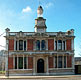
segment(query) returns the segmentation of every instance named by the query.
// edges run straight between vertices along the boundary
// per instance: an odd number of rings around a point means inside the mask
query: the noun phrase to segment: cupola
[[[39,6],[37,10],[37,19],[35,19],[35,32],[42,33],[46,32],[46,28],[47,28],[45,23],[46,21],[47,20],[43,18],[43,10],[42,6]]]

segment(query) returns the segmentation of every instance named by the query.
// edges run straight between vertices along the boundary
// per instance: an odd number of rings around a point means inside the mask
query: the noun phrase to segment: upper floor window
[[[45,50],[46,46],[45,48],[45,40],[42,40],[41,43],[41,49],[44,50]]]
[[[18,50],[26,50],[26,40],[18,40],[20,41],[16,41],[15,49]]]
[[[62,50],[62,41],[60,40],[58,40],[58,50]]]
[[[36,42],[36,50],[40,50],[40,41],[38,39]]]
[[[23,50],[23,40],[19,40],[19,50]]]
[[[66,41],[58,40],[59,41],[55,41],[55,50],[66,50]]]
[[[40,40],[37,40],[36,43],[36,50],[45,50],[46,48],[45,44],[45,40],[42,40],[40,43]]]

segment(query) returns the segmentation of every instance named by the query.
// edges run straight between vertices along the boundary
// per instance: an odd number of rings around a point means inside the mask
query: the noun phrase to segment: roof
[[[75,61],[81,61],[81,57],[75,57]]]

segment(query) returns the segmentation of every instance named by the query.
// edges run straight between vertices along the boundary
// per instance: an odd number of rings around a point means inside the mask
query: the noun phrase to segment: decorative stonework
[[[37,11],[38,15],[39,15],[37,19],[35,19],[35,32],[21,32],[23,31],[17,32],[10,32],[10,29],[7,28],[6,30],[6,34],[5,39],[6,37],[6,42],[7,50],[5,51],[6,59],[6,66],[5,64],[6,68],[6,75],[9,71],[9,75],[16,75],[14,74],[21,75],[39,75],[39,73],[37,71],[37,65],[38,67],[37,62],[38,60],[42,59],[43,62],[44,60],[44,65],[43,63],[44,68],[44,72],[40,73],[43,75],[43,74],[46,75],[63,74],[67,73],[70,74],[74,74],[74,37],[75,39],[74,33],[74,29],[72,29],[66,32],[60,32],[62,31],[56,32],[46,32],[47,27],[45,21],[46,23],[46,18],[45,20],[42,16],[43,12],[43,10],[42,6],[39,6]],[[20,65],[19,64],[20,60],[22,64]],[[22,69],[19,68],[19,65],[20,67],[22,66]],[[39,67],[38,69],[40,69]]]

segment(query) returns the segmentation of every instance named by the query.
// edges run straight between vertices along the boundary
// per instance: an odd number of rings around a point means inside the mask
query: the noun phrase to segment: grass
[[[5,71],[0,71],[0,74],[5,74]]]

